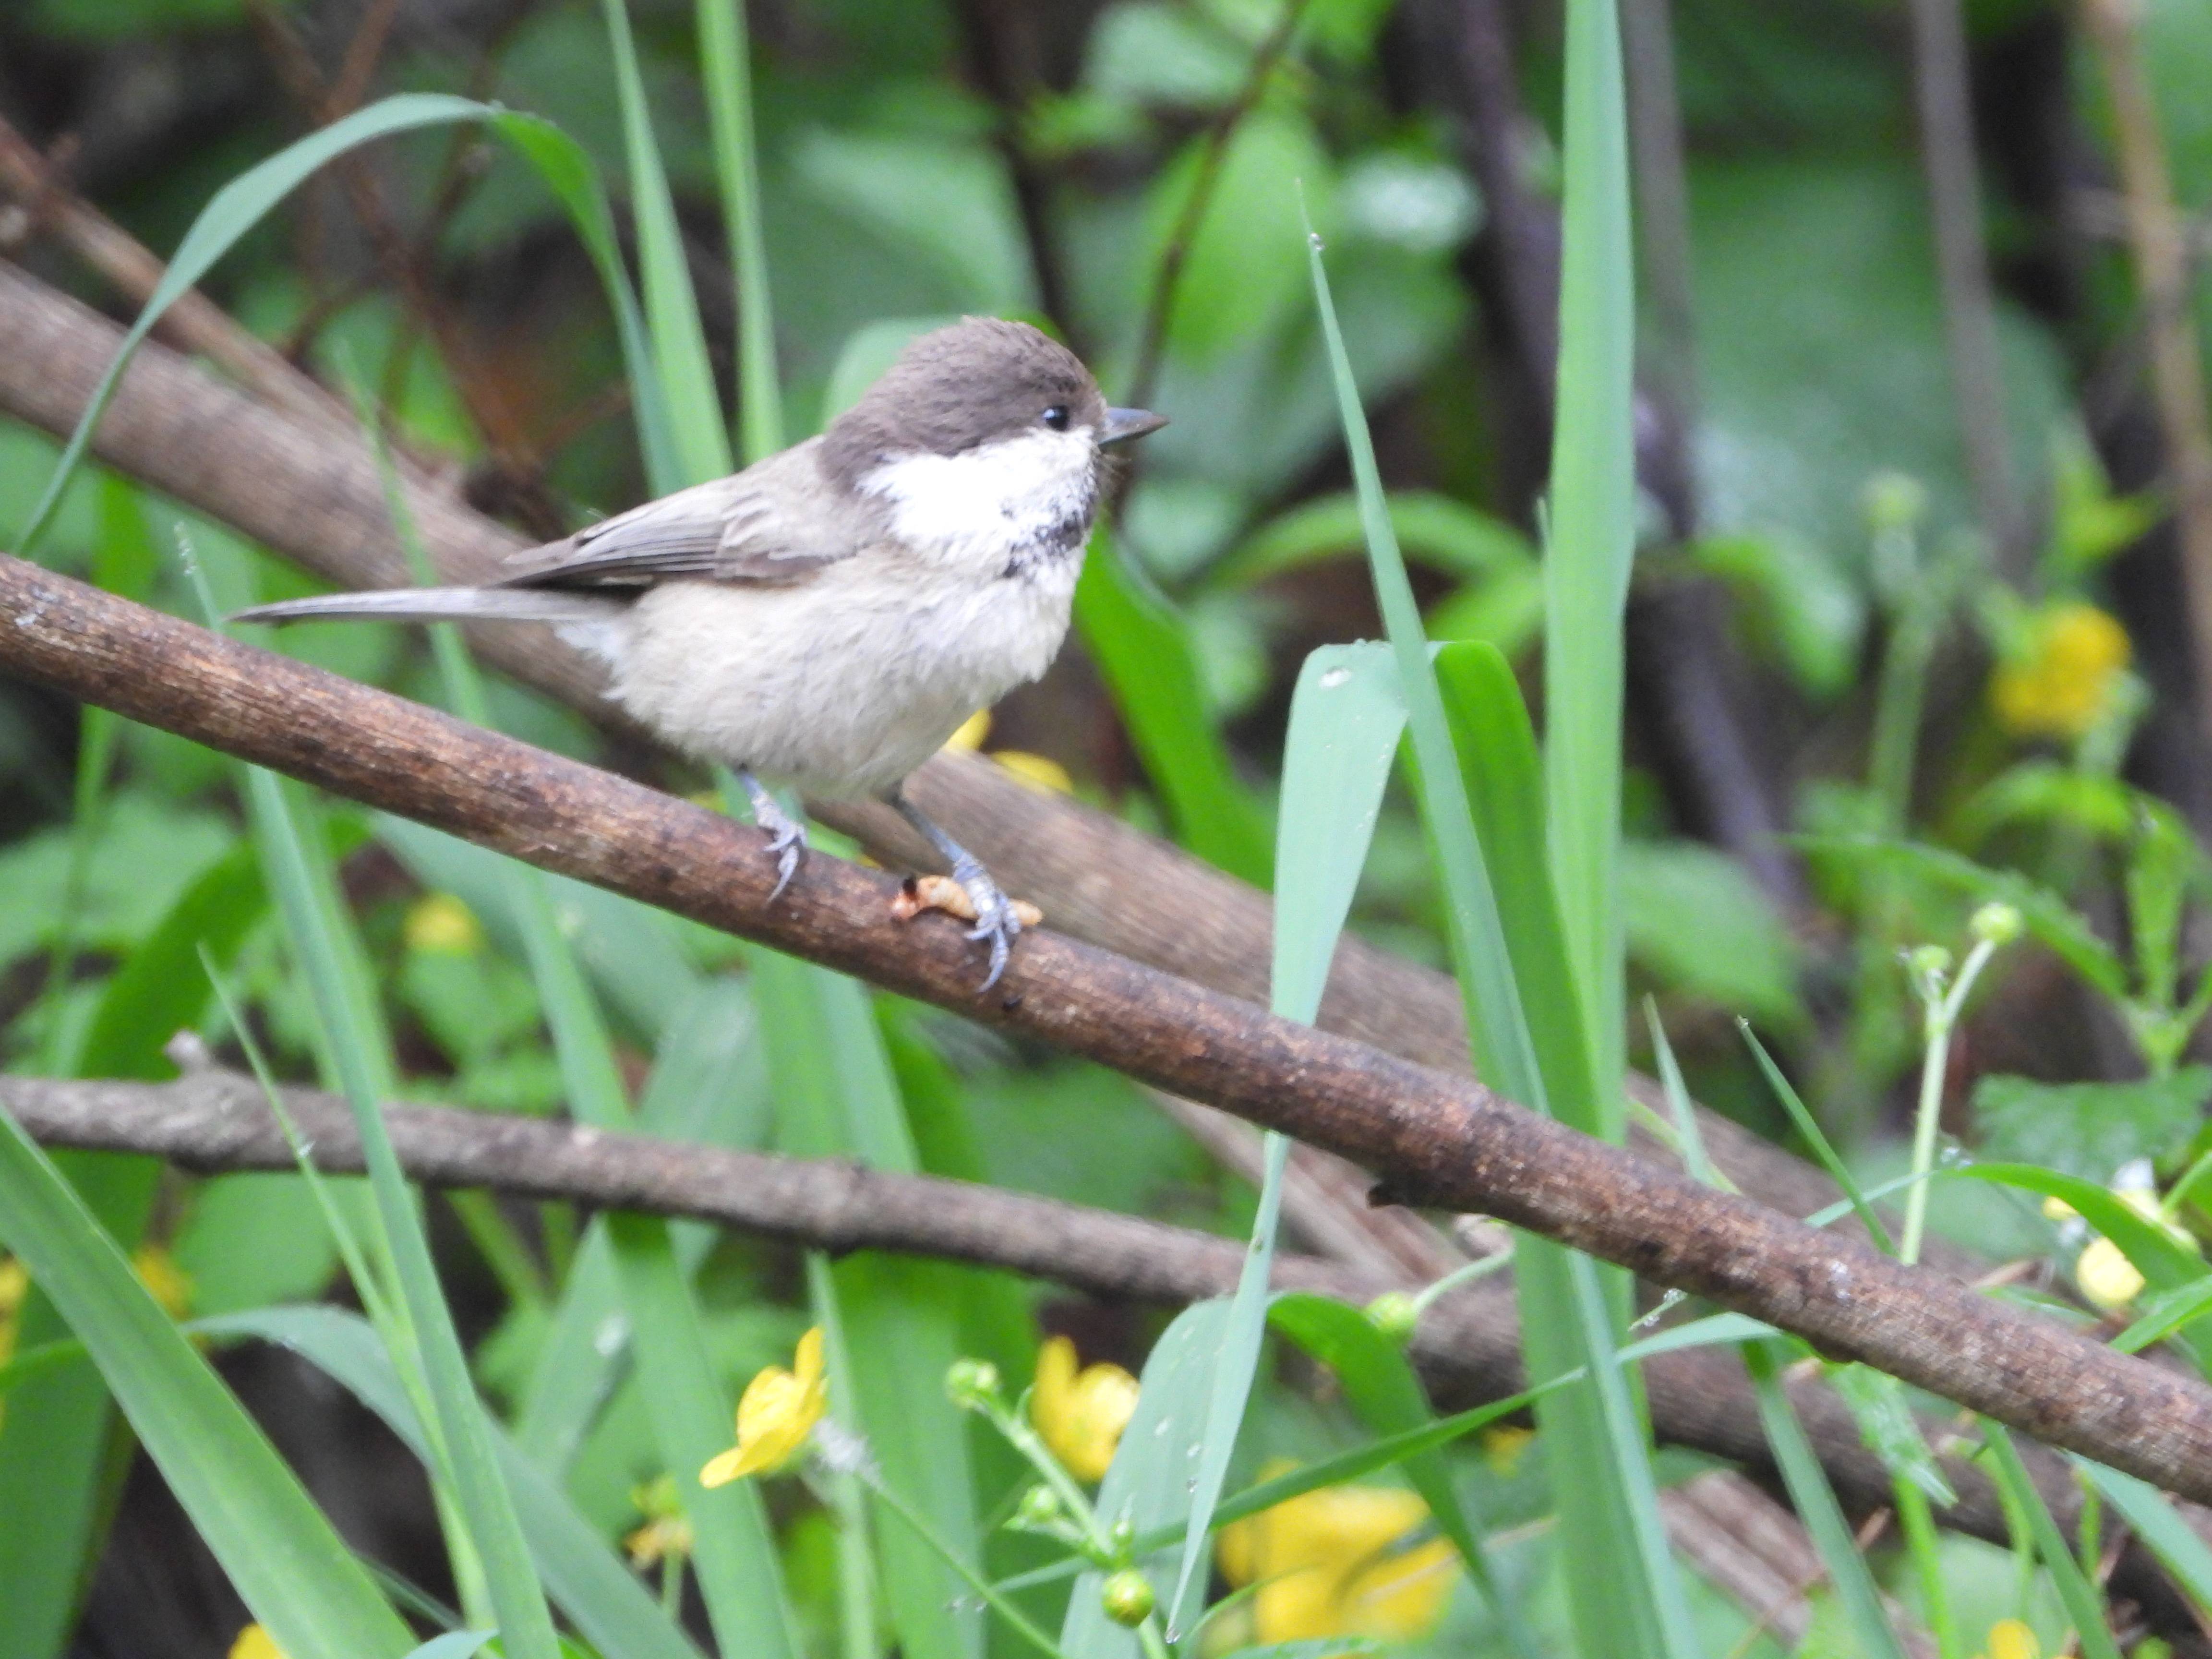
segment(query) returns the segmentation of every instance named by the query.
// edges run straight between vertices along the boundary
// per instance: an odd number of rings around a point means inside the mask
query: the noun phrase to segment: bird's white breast
[[[826,793],[883,793],[907,776],[971,714],[1045,672],[1065,637],[1081,550],[1008,577],[990,562],[890,544],[870,548],[788,586],[673,581],[647,592],[625,619],[627,636],[617,655],[614,696],[635,715],[692,753]]]

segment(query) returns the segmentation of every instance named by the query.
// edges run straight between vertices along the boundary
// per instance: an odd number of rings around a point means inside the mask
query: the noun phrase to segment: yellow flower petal
[[[946,740],[943,746],[947,749],[971,752],[978,750],[988,737],[991,727],[991,717],[988,710],[978,710],[960,726]]]
[[[2110,710],[2131,653],[2129,638],[2118,621],[2094,605],[2069,601],[2051,606],[2034,622],[2028,647],[2021,656],[2000,665],[1991,680],[1990,696],[1999,723],[2020,736],[2078,738],[2095,726]]]
[[[132,1261],[137,1277],[172,1319],[182,1320],[189,1316],[193,1289],[191,1279],[176,1263],[170,1253],[161,1246],[145,1243],[134,1252]]]
[[[1427,1510],[1415,1494],[1398,1489],[1333,1487],[1304,1495],[1224,1529],[1215,1553],[1224,1575],[1234,1586],[1255,1585],[1253,1639],[1266,1643],[1361,1636],[1407,1640],[1425,1633],[1438,1620],[1453,1583],[1457,1556],[1448,1540],[1435,1538],[1402,1547],[1402,1541],[1427,1519]],[[1271,1466],[1262,1479],[1281,1473],[1284,1466]]]
[[[712,1488],[752,1474],[772,1473],[782,1468],[803,1448],[826,1407],[823,1331],[817,1326],[799,1339],[795,1357],[795,1371],[769,1365],[753,1376],[739,1401],[736,1415],[737,1447],[711,1460],[701,1471],[701,1485]]]
[[[477,918],[463,901],[449,893],[431,893],[416,901],[407,911],[403,930],[405,945],[411,950],[428,954],[472,954],[483,947],[485,937]]]
[[[1015,750],[994,750],[989,757],[1023,782],[1046,793],[1073,794],[1073,780],[1063,766],[1048,757],[1030,752]]]
[[[1075,1347],[1066,1337],[1053,1337],[1041,1348],[1031,1399],[1031,1419],[1054,1455],[1079,1480],[1091,1484],[1103,1479],[1138,1401],[1139,1382],[1122,1368],[1104,1363],[1078,1370]]]
[[[283,1650],[260,1625],[253,1623],[243,1627],[228,1651],[228,1659],[285,1659]]]
[[[2076,1261],[2075,1274],[2084,1297],[2100,1309],[2111,1312],[2133,1302],[2144,1288],[2145,1279],[2117,1244],[2101,1237],[2091,1241]]]
[[[2040,1659],[2040,1646],[2033,1629],[2022,1620],[2009,1618],[1998,1621],[1990,1628],[1986,1643],[1987,1659]]]

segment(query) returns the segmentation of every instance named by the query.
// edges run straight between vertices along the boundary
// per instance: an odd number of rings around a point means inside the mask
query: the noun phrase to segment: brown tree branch
[[[514,856],[1060,1048],[1317,1146],[1382,1173],[1399,1200],[1489,1213],[1675,1288],[1800,1334],[1826,1352],[1860,1359],[2057,1447],[2079,1452],[2202,1501],[2212,1498],[2212,1389],[1974,1292],[1565,1128],[1465,1079],[1422,1068],[1353,1041],[1310,1029],[1046,930],[1024,933],[997,990],[980,996],[975,950],[949,918],[896,919],[896,882],[880,873],[817,854],[777,898],[775,865],[757,833],[720,815],[288,659],[235,642],[13,558],[0,557],[0,670]]]
[[[1168,844],[1070,799],[1038,794],[986,759],[950,752],[933,758],[908,784],[908,795],[1017,889],[1045,907],[1056,929],[1250,1003],[1267,1002],[1273,916],[1267,896]],[[94,440],[99,458],[216,518],[342,587],[398,586],[410,580],[373,461],[359,438],[304,429],[151,345],[126,373]],[[115,325],[0,261],[0,410],[58,434],[69,432],[120,340]],[[1340,947],[1318,1024],[1418,1062],[1463,1073],[1471,1069],[1461,998],[1449,977],[1348,937]],[[628,734],[594,665],[542,628],[510,625],[474,629],[471,646],[491,665]],[[1700,1131],[1716,1163],[1746,1194],[1791,1215],[1808,1214],[1836,1200],[1837,1189],[1817,1170],[1720,1115],[1702,1111]],[[485,580],[524,539],[441,491],[410,486],[410,504],[425,546],[447,580]],[[815,801],[811,810],[892,864],[929,868],[933,856],[896,813],[872,803]],[[1929,1259],[1967,1275],[1977,1269],[1966,1258],[1931,1248]],[[1652,1080],[1632,1078],[1631,1089],[1661,1104]]]
[[[554,1121],[410,1105],[386,1108],[386,1123],[406,1173],[428,1186],[475,1188],[700,1220],[811,1249],[882,1250],[1017,1271],[1097,1296],[1175,1304],[1226,1294],[1236,1286],[1244,1251],[1239,1241],[1091,1208],[942,1178],[884,1174],[841,1160],[803,1160],[599,1132]],[[47,1146],[156,1155],[196,1173],[292,1170],[294,1157],[255,1084],[234,1073],[207,1070],[167,1084],[0,1077],[0,1107]],[[1524,1388],[1513,1297],[1495,1278],[1441,1297],[1424,1317],[1411,1352],[1433,1391],[1451,1403],[1501,1398]],[[1741,1365],[1716,1349],[1656,1355],[1641,1367],[1658,1437],[1771,1473],[1771,1460]],[[1758,1575],[1718,1554],[1730,1531],[1784,1579],[1801,1578],[1778,1510],[1759,1525],[1757,1499],[1740,1491],[1708,1491],[1677,1529],[1698,1540],[1692,1556],[1735,1593],[1755,1589]],[[1833,1483],[1848,1504],[1871,1509],[1887,1500],[1888,1476],[1832,1392],[1810,1376],[1791,1382],[1793,1401]],[[318,1170],[356,1175],[363,1169],[351,1112],[337,1096],[288,1086],[283,1101]],[[1276,1258],[1274,1284],[1358,1304],[1419,1281],[1397,1267],[1362,1267],[1284,1252]],[[1944,1522],[2000,1544],[2008,1540],[2002,1505],[1977,1468],[1951,1458],[1946,1469],[1961,1498]],[[2115,1587],[2166,1616],[2186,1618],[2153,1559],[2134,1549],[2120,1559]],[[2045,1495],[2069,1529],[2079,1510],[2079,1489],[2061,1462],[2025,1447]]]

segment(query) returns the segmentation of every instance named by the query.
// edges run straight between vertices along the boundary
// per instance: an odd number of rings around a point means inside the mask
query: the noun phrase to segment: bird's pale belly
[[[640,599],[616,666],[614,695],[630,713],[690,753],[823,793],[880,793],[892,787],[937,750],[969,714],[1041,674],[1056,654],[1067,625],[1073,573],[1066,583],[898,574],[896,580],[867,569],[865,555],[787,588],[672,582]]]

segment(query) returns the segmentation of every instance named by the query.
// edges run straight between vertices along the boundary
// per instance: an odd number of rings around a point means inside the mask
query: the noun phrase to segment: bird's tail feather
[[[258,606],[234,614],[233,621],[271,623],[322,619],[370,619],[402,622],[473,620],[567,623],[604,622],[619,613],[620,602],[589,594],[535,589],[456,586],[336,593]]]

